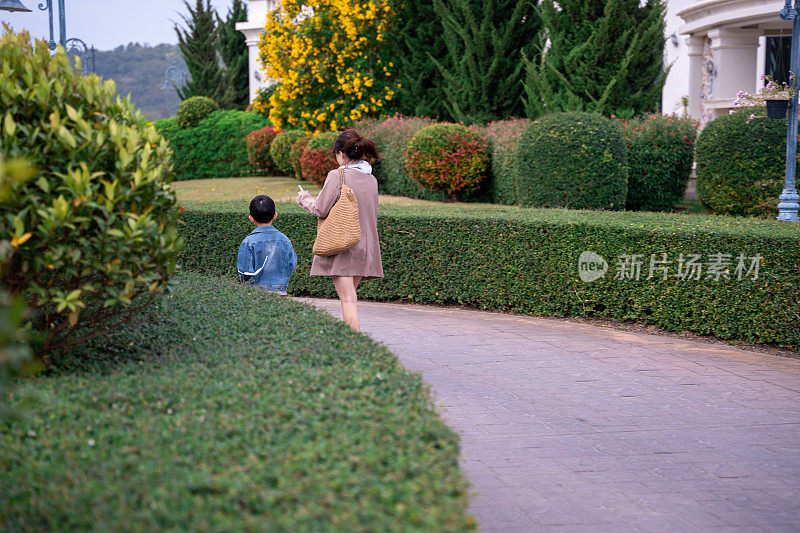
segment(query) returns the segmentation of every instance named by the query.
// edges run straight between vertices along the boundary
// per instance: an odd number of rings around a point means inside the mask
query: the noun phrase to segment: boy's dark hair
[[[275,216],[276,210],[274,201],[268,195],[258,195],[251,200],[249,208],[250,214],[257,223],[271,223]]]

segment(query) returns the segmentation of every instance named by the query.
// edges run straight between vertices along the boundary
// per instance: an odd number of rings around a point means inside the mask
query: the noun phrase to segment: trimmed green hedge
[[[180,127],[174,118],[156,121],[155,126],[168,142],[174,153],[173,164],[174,179],[180,180],[233,177],[258,175],[259,171],[253,168],[248,159],[246,137],[252,132],[270,126],[270,122],[260,114],[253,112],[231,111],[216,111],[200,121],[198,126],[184,129]]]
[[[417,207],[382,205],[378,222],[386,277],[384,281],[365,283],[359,293],[365,298],[443,304],[460,304],[546,316],[592,316],[623,320],[636,320],[674,331],[686,330],[731,339],[800,348],[800,300],[796,297],[800,279],[800,263],[797,259],[800,226],[741,218],[650,213],[618,213],[458,204]],[[249,230],[242,205],[207,205],[184,212],[183,235],[187,243],[180,262],[187,269],[228,276],[235,276],[235,251]],[[702,262],[712,261],[711,253],[732,254],[731,279],[690,281],[651,279],[629,280],[613,279],[619,255],[641,254],[646,278],[651,254],[660,260],[662,252],[677,263],[680,254],[701,254]],[[292,293],[332,297],[336,295],[330,279],[308,277],[316,221],[292,204],[280,204],[276,226],[292,240],[299,257],[299,266],[289,285]],[[607,258],[610,272],[603,279],[585,284],[578,276],[578,257],[587,249]],[[735,280],[736,257],[742,252],[746,257],[763,256],[758,280]]]
[[[556,113],[545,116],[530,125],[520,137],[516,157],[519,201],[521,205],[543,207],[566,207],[580,209],[603,209],[620,210],[625,208],[629,170],[626,145],[618,126],[609,119],[596,113]]]
[[[93,530],[116,531],[458,531],[474,529],[474,521],[466,514],[467,484],[458,467],[458,439],[437,414],[420,376],[404,369],[390,351],[318,310],[232,282],[187,274],[178,277],[174,293],[160,300],[138,320],[60,364],[60,373],[19,383],[19,393],[48,397],[23,423],[0,425],[0,462],[3,466],[1,528],[8,531]]]
[[[488,187],[488,196],[491,202],[506,205],[514,205],[518,204],[517,183],[517,168],[515,160],[519,137],[531,123],[528,119],[509,119],[502,121],[495,121],[483,126],[473,127],[482,134],[489,144],[489,150],[491,157],[491,169]]]
[[[714,120],[703,129],[697,141],[696,156],[697,191],[701,202],[712,211],[719,214],[777,216],[778,197],[783,189],[785,169],[787,119],[773,119],[761,116],[750,119],[750,110],[744,110],[730,115],[725,115]]]

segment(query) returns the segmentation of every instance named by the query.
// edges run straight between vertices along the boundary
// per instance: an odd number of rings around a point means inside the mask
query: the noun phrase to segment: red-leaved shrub
[[[312,181],[322,186],[327,176],[328,172],[338,166],[332,155],[332,150],[333,144],[338,135],[338,132],[324,132],[311,139],[303,151],[300,160],[301,173],[304,179]]]
[[[246,138],[248,158],[251,166],[257,170],[266,171],[272,169],[274,164],[270,155],[270,150],[272,142],[277,134],[277,130],[270,126],[251,132]]]
[[[488,144],[479,134],[460,124],[441,123],[429,126],[418,131],[409,142],[406,152],[406,168],[410,176],[424,187],[431,189],[444,191],[453,196],[465,195],[478,189],[482,180],[486,177],[488,166]]]

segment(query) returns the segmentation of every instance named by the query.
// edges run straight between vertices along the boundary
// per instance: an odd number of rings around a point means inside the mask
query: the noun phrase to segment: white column
[[[688,47],[689,64],[688,79],[688,91],[689,103],[688,112],[691,117],[699,121],[702,116],[702,103],[701,88],[703,77],[703,55],[705,35],[692,35],[685,40]]]
[[[759,46],[757,52],[756,82],[756,88],[760,89],[764,84],[761,79],[761,76],[765,74],[766,64],[766,46],[767,36],[759,36]]]
[[[756,93],[757,65],[757,54],[760,34],[759,30],[748,30],[733,28],[722,28],[709,31],[708,35],[711,40],[711,48],[714,53],[714,61],[717,72],[712,95],[712,100],[731,100],[735,99],[737,92],[742,91]]]
[[[240,22],[236,24],[236,28],[245,35],[249,53],[249,63],[250,97],[251,102],[255,99],[259,90],[272,84],[274,80],[269,80],[261,67],[259,56],[258,44],[265,25],[268,12],[276,8],[277,0],[249,0],[248,5],[248,20],[245,22]]]

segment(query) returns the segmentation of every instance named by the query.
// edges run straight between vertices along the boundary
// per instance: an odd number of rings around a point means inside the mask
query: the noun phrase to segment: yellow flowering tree
[[[257,100],[253,106],[266,113],[276,127],[299,127],[309,131],[336,130],[349,123],[370,115],[378,115],[393,99],[397,86],[392,73],[393,65],[384,40],[392,15],[392,0],[283,0],[277,8],[269,14],[259,46],[260,58],[268,77],[281,81],[267,102]]]

